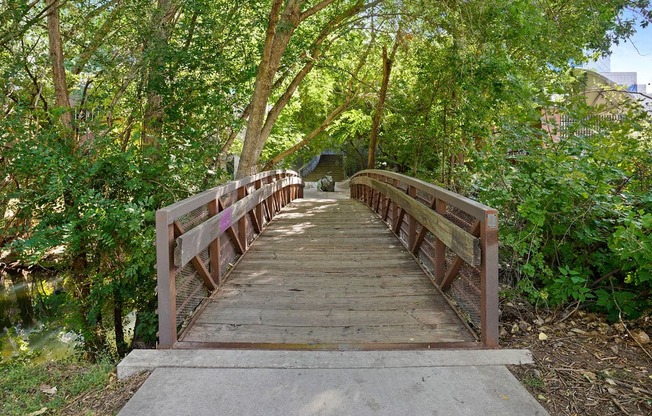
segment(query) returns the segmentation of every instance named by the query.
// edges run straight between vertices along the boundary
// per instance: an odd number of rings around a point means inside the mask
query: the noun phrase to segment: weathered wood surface
[[[304,199],[295,201],[276,217],[231,273],[227,281],[211,298],[184,333],[179,344],[188,343],[224,344],[233,343],[305,345],[369,346],[375,344],[433,344],[474,342],[474,338],[440,293],[386,226],[363,204],[349,199],[337,200]]]
[[[240,200],[229,206],[221,212],[207,220],[205,222],[182,235],[177,240],[177,246],[175,249],[174,263],[180,268],[186,264],[213,241],[233,226],[255,207],[274,194],[289,185],[297,185],[301,184],[301,179],[294,177],[288,177],[270,184],[265,185],[248,196],[244,195],[244,188],[240,188],[243,193]],[[236,238],[240,243],[246,239],[246,235],[240,235]],[[239,227],[240,233],[244,232],[244,227]],[[239,249],[244,252],[244,248]],[[256,226],[260,229],[260,225]]]
[[[468,263],[474,265],[479,265],[481,256],[479,239],[468,233],[441,215],[415,200],[413,197],[402,192],[391,185],[368,177],[356,177],[352,183],[366,185],[388,197],[392,200],[397,202],[404,210],[435,235],[447,246]]]

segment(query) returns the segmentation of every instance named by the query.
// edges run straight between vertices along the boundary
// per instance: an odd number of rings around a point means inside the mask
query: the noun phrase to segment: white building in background
[[[629,92],[647,94],[647,86],[644,84],[638,84],[637,72],[611,72],[611,56],[606,56],[595,61],[591,61],[581,67],[581,68],[597,72],[619,86],[624,86]]]

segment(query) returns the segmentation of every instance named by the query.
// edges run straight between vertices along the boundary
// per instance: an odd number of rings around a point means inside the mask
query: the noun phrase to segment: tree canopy
[[[517,0],[508,2],[495,0],[248,0],[244,2],[195,0],[8,0],[0,4],[0,162],[0,240],[3,250],[26,264],[52,264],[65,278],[66,291],[76,306],[68,319],[84,336],[89,351],[104,349],[111,338],[117,355],[127,352],[125,315],[136,310],[135,343],[151,343],[155,341],[154,210],[228,179],[233,172],[230,155],[240,156],[239,177],[276,166],[296,167],[327,147],[345,152],[349,171],[376,165],[420,177],[495,206],[502,212],[501,257],[504,282],[518,285],[536,300],[553,304],[589,300],[607,312],[640,313],[650,305],[643,298],[652,286],[652,225],[650,117],[634,104],[623,104],[618,122],[599,117],[606,109],[587,106],[581,92],[582,77],[572,66],[603,54],[652,19],[649,1],[627,0]],[[542,114],[553,111],[566,116],[565,139],[558,142],[542,128]],[[585,127],[597,119],[600,126],[587,135]]]

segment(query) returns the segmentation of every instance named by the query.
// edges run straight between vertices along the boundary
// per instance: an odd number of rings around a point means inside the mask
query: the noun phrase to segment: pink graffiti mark
[[[233,208],[232,206],[225,209],[225,210],[220,213],[222,215],[220,219],[219,226],[220,232],[223,232],[230,228],[232,224],[232,220]]]

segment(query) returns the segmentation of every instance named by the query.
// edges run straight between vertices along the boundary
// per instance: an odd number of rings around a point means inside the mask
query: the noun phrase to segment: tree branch
[[[301,21],[303,21],[322,10],[327,7],[335,1],[336,0],[323,0],[323,1],[301,13],[300,20]]]
[[[102,44],[102,43],[114,26],[114,22],[118,14],[121,10],[118,3],[118,5],[105,20],[89,44],[89,45],[84,48],[71,72],[76,75],[80,73],[93,55]]]
[[[288,103],[300,84],[307,75],[314,67],[319,56],[321,46],[331,33],[333,33],[346,18],[353,16],[361,10],[363,3],[359,0],[355,5],[331,19],[313,42],[312,45],[312,53],[304,67],[300,70],[287,88],[268,113],[261,131],[261,137],[268,137],[273,127],[281,113]]]
[[[268,170],[288,156],[294,153],[308,144],[321,133],[337,118],[346,110],[353,97],[348,95],[344,102],[330,113],[322,123],[302,140],[298,143],[282,152],[273,158],[265,164],[264,170]]]

